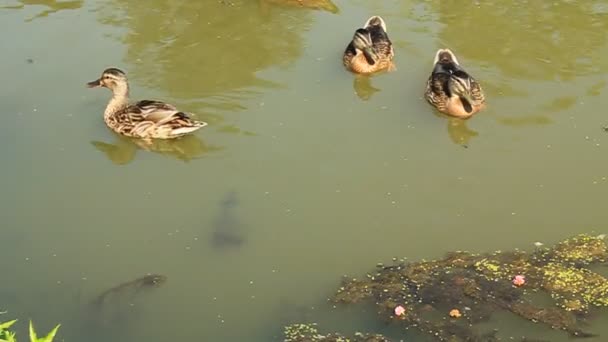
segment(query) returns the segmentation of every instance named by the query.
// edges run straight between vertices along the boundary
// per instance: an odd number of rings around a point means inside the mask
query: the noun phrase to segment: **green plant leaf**
[[[16,333],[12,332],[7,332],[6,334],[6,338],[7,338],[6,342],[16,342],[16,338],[15,340]]]
[[[60,326],[60,324],[57,325],[57,326],[48,333],[48,335],[38,341],[42,342],[52,342]]]
[[[61,325],[57,325],[54,329],[50,331],[48,335],[42,338],[38,338],[32,323],[30,320],[29,332],[30,336],[30,342],[52,342],[60,326]]]
[[[37,336],[32,323],[30,319],[29,325],[29,329],[30,341],[33,342],[37,342],[38,340]]]
[[[0,323],[0,331],[8,329],[11,326],[16,322],[17,322],[17,319],[14,320],[2,323]]]

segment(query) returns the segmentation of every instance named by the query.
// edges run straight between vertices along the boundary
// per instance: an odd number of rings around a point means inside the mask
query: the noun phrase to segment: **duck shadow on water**
[[[23,9],[27,6],[33,5],[38,6],[45,6],[49,8],[32,17],[25,20],[27,22],[29,22],[39,18],[47,17],[51,14],[58,12],[62,10],[66,10],[70,9],[72,10],[81,8],[85,0],[58,1],[56,0],[19,0],[18,4],[0,7],[0,9]]]
[[[246,239],[244,235],[244,226],[237,216],[236,211],[239,201],[237,191],[231,191],[226,194],[224,198],[220,203],[220,207],[218,215],[213,220],[211,233],[209,239],[211,246],[215,249],[224,249],[242,246]]]
[[[98,141],[92,141],[91,144],[98,150],[104,153],[109,160],[118,165],[124,165],[129,163],[134,159],[138,149],[155,153],[171,157],[186,162],[200,158],[206,154],[224,149],[222,147],[207,144],[201,139],[194,135],[187,136],[174,140],[154,140],[150,143],[140,139],[134,139],[116,135],[117,139],[115,143],[109,143]]]

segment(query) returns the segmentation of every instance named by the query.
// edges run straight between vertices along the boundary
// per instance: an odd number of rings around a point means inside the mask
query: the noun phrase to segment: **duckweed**
[[[566,310],[571,311],[580,311],[587,310],[589,306],[608,306],[608,280],[602,276],[587,269],[578,268],[554,263],[550,263],[542,268],[544,273],[543,284],[543,288],[550,293],[552,297],[558,301],[560,306]]]
[[[347,337],[336,333],[325,335],[319,334],[315,323],[309,324],[294,324],[286,326],[284,330],[284,341],[287,342],[390,342],[388,339],[381,335],[375,334],[364,334],[359,332],[355,333],[353,337]]]
[[[548,254],[549,258],[559,263],[565,264],[586,265],[599,262],[605,262],[608,255],[608,247],[604,240],[604,236],[592,236],[584,234],[580,234],[557,244]]]

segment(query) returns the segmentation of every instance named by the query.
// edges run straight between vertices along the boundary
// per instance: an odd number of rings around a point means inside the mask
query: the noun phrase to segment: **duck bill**
[[[101,81],[101,79],[97,79],[97,80],[89,82],[86,84],[88,88],[93,88],[100,87],[102,86]]]

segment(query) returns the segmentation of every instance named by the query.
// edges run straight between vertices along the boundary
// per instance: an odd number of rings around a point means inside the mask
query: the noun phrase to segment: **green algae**
[[[294,324],[286,326],[284,329],[285,342],[389,342],[391,341],[379,334],[365,334],[358,332],[351,337],[347,337],[337,333],[333,333],[324,335],[320,334],[315,323],[309,324]]]

